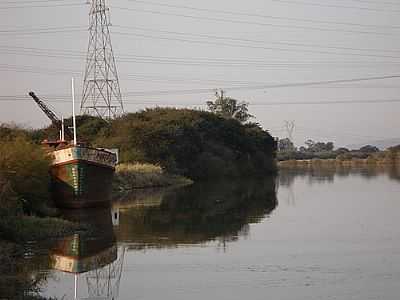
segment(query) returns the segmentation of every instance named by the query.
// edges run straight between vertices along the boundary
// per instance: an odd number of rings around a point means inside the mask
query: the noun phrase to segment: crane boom
[[[33,99],[36,103],[51,121],[53,123],[52,124],[56,126],[58,130],[62,130],[62,122],[56,115],[52,110],[50,110],[46,104],[36,96],[34,92],[30,92],[29,94]],[[66,127],[64,130],[67,138],[71,139],[73,138],[73,134],[70,129]]]

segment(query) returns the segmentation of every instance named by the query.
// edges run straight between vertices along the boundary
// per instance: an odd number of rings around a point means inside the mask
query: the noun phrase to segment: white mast
[[[78,286],[77,285],[78,281],[78,277],[76,273],[74,276],[75,285],[74,283],[74,300],[77,300],[77,290]]]
[[[61,128],[62,126],[61,133],[61,141],[65,141],[65,132],[64,123],[64,119],[62,116],[62,121],[61,126],[62,124]]]
[[[77,137],[76,124],[75,107],[75,96],[74,83],[74,79],[73,77],[71,82],[72,88],[72,101],[73,119],[73,127],[74,139],[73,144],[76,145],[77,145]]]

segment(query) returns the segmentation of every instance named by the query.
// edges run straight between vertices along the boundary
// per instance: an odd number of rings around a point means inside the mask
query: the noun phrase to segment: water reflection
[[[369,168],[324,167],[281,171],[279,177],[255,181],[231,181],[197,184],[177,190],[138,191],[133,195],[115,202],[110,210],[72,211],[64,213],[68,219],[85,224],[89,229],[61,240],[51,247],[52,269],[48,274],[45,296],[61,299],[74,299],[74,277],[77,276],[77,299],[117,299],[121,287],[121,299],[153,299],[165,297],[173,299],[198,299],[224,297],[229,289],[233,299],[241,299],[249,295],[254,299],[262,299],[271,292],[279,298],[285,298],[288,290],[292,291],[290,299],[327,298],[326,286],[333,295],[341,284],[341,298],[361,293],[357,299],[371,298],[372,289],[382,294],[382,286],[395,300],[399,277],[396,267],[400,261],[397,249],[400,235],[397,224],[399,205],[397,198],[398,184],[390,180],[400,181],[399,168],[374,166]],[[234,248],[232,252],[215,251],[215,245]],[[277,189],[279,183],[280,206],[277,212]],[[290,191],[286,205],[285,191]],[[274,211],[274,216],[261,223]],[[125,283],[120,285],[121,276]],[[337,210],[339,206],[347,209]]]
[[[8,244],[3,241],[0,247],[0,299],[30,299],[29,295],[36,295],[47,284],[48,274],[39,270],[51,269],[51,261],[44,251],[33,246],[35,245],[27,244],[22,250],[12,244]]]
[[[352,176],[360,176],[364,178],[371,179],[380,176],[386,176],[392,180],[400,181],[400,165],[375,165],[375,164],[357,167],[349,165],[328,165],[324,165],[301,167],[297,167],[297,168],[281,170],[278,178],[279,178],[278,182],[279,186],[283,186],[288,187],[292,186],[296,178],[302,178],[307,179],[308,183],[311,184],[325,182],[333,182],[337,178],[342,178]]]
[[[64,218],[82,225],[83,230],[60,240],[51,248],[52,268],[52,279],[48,281],[46,295],[59,298],[72,299],[117,299],[124,261],[125,249],[138,250],[150,247],[154,248],[175,247],[182,245],[189,245],[215,240],[219,241],[224,245],[229,241],[236,241],[238,237],[247,235],[250,223],[259,222],[274,210],[277,205],[275,182],[275,177],[257,181],[222,182],[198,184],[180,189],[163,191],[159,190],[151,193],[136,193],[132,199],[126,198],[115,202],[110,209],[68,210],[63,211]]]
[[[217,240],[223,243],[236,240],[240,236],[248,235],[248,224],[258,222],[274,210],[277,204],[275,185],[275,178],[272,177],[257,181],[245,181],[206,183],[185,187],[176,191],[171,191],[163,195],[157,194],[148,198],[149,201],[132,201],[132,207],[126,204],[115,204],[120,206],[119,226],[116,231],[118,240],[127,242],[132,250],[150,247],[160,248],[165,247],[173,247],[183,244],[194,244],[206,242],[212,240]]]
[[[124,248],[118,249],[113,227],[113,216],[109,209],[91,209],[89,210],[67,210],[63,211],[63,217],[68,220],[82,224],[86,229],[73,235],[59,240],[50,252],[53,263],[53,269],[74,276],[73,286],[68,289],[74,291],[73,295],[74,299],[90,298],[103,299],[117,299],[118,295],[124,257]],[[71,297],[72,295],[65,294],[64,296]]]

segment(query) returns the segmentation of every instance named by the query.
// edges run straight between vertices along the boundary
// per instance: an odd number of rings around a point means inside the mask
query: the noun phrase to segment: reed
[[[179,185],[187,185],[194,183],[190,180],[182,176],[167,174],[169,173],[164,172],[160,166],[144,163],[127,163],[117,166],[113,184],[113,188],[115,192],[122,192],[137,189],[165,187]]]

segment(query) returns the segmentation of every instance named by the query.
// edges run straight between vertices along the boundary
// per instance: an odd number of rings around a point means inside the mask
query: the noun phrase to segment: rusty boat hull
[[[79,146],[71,146],[53,152],[53,162],[50,171],[52,182],[51,184],[52,196],[57,206],[63,208],[77,208],[102,207],[110,205],[110,196],[113,177],[117,160],[116,154],[106,150]]]

